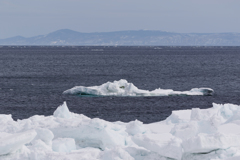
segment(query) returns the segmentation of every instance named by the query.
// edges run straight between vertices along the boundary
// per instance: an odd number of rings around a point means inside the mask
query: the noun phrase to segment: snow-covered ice
[[[171,160],[236,160],[240,158],[240,106],[231,104],[213,104],[213,108],[205,109],[194,108],[189,110],[174,111],[166,120],[149,124],[144,124],[137,120],[127,123],[119,122],[110,122],[97,118],[92,119],[81,114],[76,114],[69,111],[66,102],[62,103],[51,116],[44,116],[36,115],[26,119],[14,121],[10,115],[0,115],[0,160],[61,160]]]
[[[189,91],[174,91],[171,89],[163,89],[159,88],[152,91],[145,90],[139,89],[132,83],[128,83],[127,80],[121,79],[122,80],[112,82],[108,82],[103,84],[99,86],[92,86],[88,87],[82,86],[76,86],[63,92],[63,94],[70,94],[84,96],[135,96],[176,96],[174,95],[185,96],[198,95],[209,96],[213,95],[213,89],[209,88],[194,88]]]

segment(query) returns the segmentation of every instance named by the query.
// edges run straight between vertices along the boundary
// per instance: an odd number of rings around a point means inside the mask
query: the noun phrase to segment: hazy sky
[[[70,29],[81,32],[94,32],[128,30],[138,30],[142,29],[167,31],[184,33],[197,32],[201,33],[220,32],[236,32],[240,33],[240,0],[0,0],[0,39],[19,35],[28,37],[45,34],[61,29]]]

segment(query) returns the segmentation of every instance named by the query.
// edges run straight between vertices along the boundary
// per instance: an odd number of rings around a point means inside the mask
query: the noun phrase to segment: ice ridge
[[[166,120],[149,124],[144,124],[137,120],[127,123],[119,122],[110,122],[96,118],[91,119],[81,114],[76,114],[69,111],[65,101],[63,104],[58,107],[52,116],[44,116],[36,115],[26,119],[14,121],[10,115],[0,115],[0,160],[23,160],[27,159],[32,160],[67,160],[141,160],[199,160],[231,160],[240,159],[240,106],[231,104],[213,104],[213,108],[203,109],[195,108],[188,110],[173,111],[171,115]]]

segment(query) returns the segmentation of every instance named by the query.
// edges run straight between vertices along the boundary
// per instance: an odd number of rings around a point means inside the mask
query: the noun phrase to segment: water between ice
[[[115,121],[120,120],[124,122],[128,122],[137,119],[145,123],[151,123],[166,119],[170,115],[172,110],[190,109],[195,107],[202,108],[210,108],[213,102],[221,104],[226,103],[240,104],[239,98],[240,96],[239,74],[240,68],[240,47],[183,47],[179,46],[171,47],[167,47],[161,46],[161,49],[155,49],[156,47],[147,46],[143,47],[135,46],[130,47],[88,46],[24,46],[4,46],[0,48],[0,88],[1,114],[11,114],[14,120],[27,118],[33,115],[51,115],[59,104],[66,100],[70,110],[76,113],[81,113],[89,117],[93,118],[97,117],[109,121]],[[131,97],[115,96],[87,97],[80,97],[62,94],[62,92],[74,86],[88,86],[101,85],[108,81],[120,80],[118,79],[126,79],[141,89],[152,91],[157,88],[166,89],[171,89],[175,91],[186,91],[196,87],[209,87],[214,89],[214,96],[163,96]],[[100,50],[98,52],[91,50]]]

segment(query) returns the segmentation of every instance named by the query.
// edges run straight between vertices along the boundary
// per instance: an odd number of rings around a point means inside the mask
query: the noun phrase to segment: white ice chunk
[[[25,144],[29,143],[34,139],[37,134],[35,130],[30,130],[25,132],[13,134],[12,135],[2,136],[1,134],[0,141],[0,155],[2,155],[10,153],[15,151],[19,149]]]
[[[133,137],[132,138],[132,139],[136,144],[149,150],[152,151],[156,152],[161,155],[165,157],[181,160],[182,154],[182,150],[181,143],[182,143],[181,139],[179,139],[175,137],[168,133],[164,133],[166,134],[147,134],[137,135]]]
[[[205,109],[193,108],[191,111],[191,120],[199,121],[202,120],[207,120],[219,111],[216,109]]]
[[[193,111],[189,110],[180,110],[176,111],[172,111],[172,113],[166,120],[167,123],[171,122],[172,123],[184,123],[190,121],[191,113]]]
[[[232,157],[224,159],[225,160],[239,160],[240,158],[240,156],[235,156],[237,157]]]
[[[46,144],[46,143],[39,139],[35,140],[34,140],[31,142],[32,146],[31,147],[37,150],[48,151],[52,151],[52,147]]]
[[[10,115],[8,115],[0,114],[0,123],[5,123],[11,121],[13,121],[11,113]]]
[[[206,153],[199,153],[201,154],[193,153],[185,153],[182,158],[182,160],[228,160],[233,158],[234,156],[234,160],[236,158],[239,158],[239,152],[238,154],[239,148],[233,147],[229,147],[231,148],[223,149],[213,150],[213,151]],[[240,159],[236,159],[238,160]]]
[[[230,122],[234,123],[235,122],[239,123],[240,119],[240,110],[236,110],[238,111],[235,111],[231,117],[226,121],[226,123],[230,123]]]
[[[156,123],[144,124],[145,127],[153,133],[158,134],[166,133],[170,133],[171,129],[175,126],[174,125],[165,123],[166,122],[154,122]]]
[[[174,91],[170,89],[156,89],[152,91],[145,90],[139,89],[131,83],[129,83],[124,79],[120,79],[122,80],[112,82],[108,82],[103,84],[99,86],[92,86],[88,87],[82,86],[76,86],[63,92],[63,94],[71,94],[85,96],[85,95],[96,96],[163,96],[178,95],[182,96],[183,95],[199,95],[208,96],[213,95],[214,91],[210,88],[196,88],[192,89],[189,91]]]
[[[40,139],[48,145],[51,146],[52,144],[52,140],[54,137],[53,133],[48,129],[44,128],[38,128],[34,130],[37,132],[37,137],[36,135],[35,140],[38,139]]]
[[[72,115],[67,106],[66,102],[63,103],[63,104],[56,109],[53,115],[55,116],[53,117],[66,118],[72,118]]]
[[[192,137],[193,137],[199,133],[199,127],[197,122],[190,122],[188,123],[184,123],[175,125],[172,129],[171,132],[173,135],[184,140],[189,138]]]
[[[240,125],[239,125],[232,123],[226,123],[228,124],[224,124],[218,127],[218,131],[221,133],[226,134],[233,134],[240,135]]]
[[[141,134],[147,132],[147,130],[143,124],[143,123],[137,120],[129,122],[126,126],[126,132],[131,135],[139,134],[139,133]]]
[[[240,146],[240,139],[239,135],[227,135],[218,133],[216,134],[200,134],[196,136],[183,141],[182,145],[184,150],[184,152],[191,153],[206,153],[214,150],[221,149],[225,149],[230,147],[239,146]]]
[[[52,147],[53,151],[60,152],[71,152],[72,150],[76,150],[76,147],[75,140],[71,138],[56,138],[58,139],[54,139],[52,145]]]
[[[65,160],[67,159],[68,160],[98,160],[98,159],[100,160],[100,153],[101,153],[103,152],[99,149],[87,147],[88,148],[83,148],[76,150],[73,151],[69,153],[63,155],[67,155],[65,159],[62,159]]]
[[[17,125],[16,120],[15,122],[12,118],[12,115],[8,115],[0,114],[0,132],[15,132],[16,129],[17,131],[17,127],[14,125]]]
[[[135,160],[130,154],[123,149],[119,147],[117,147],[115,148],[110,150],[106,150],[101,156],[100,159],[103,160]]]
[[[61,126],[53,128],[51,128],[51,130],[56,138],[60,137],[65,138],[71,138],[75,139],[77,145],[81,146],[82,147],[91,147],[100,148],[104,150],[105,148],[109,148],[113,147],[117,145],[121,146],[125,146],[127,133],[122,129],[124,128],[120,126],[97,118],[94,119],[85,121],[75,127],[67,126]]]
[[[146,148],[140,147],[136,145],[137,146],[126,147],[125,150],[126,151],[136,160],[169,160],[169,158],[164,157],[153,151],[147,150]]]

